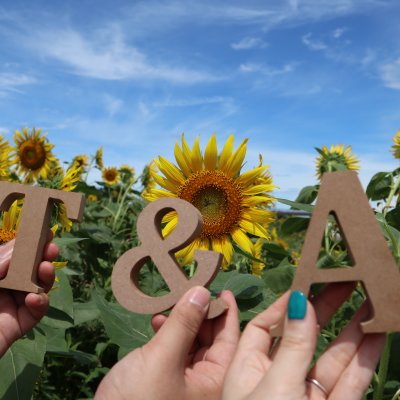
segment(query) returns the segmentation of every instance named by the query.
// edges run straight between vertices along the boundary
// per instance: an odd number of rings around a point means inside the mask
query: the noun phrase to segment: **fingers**
[[[176,304],[167,320],[162,325],[157,334],[149,343],[149,347],[156,346],[164,349],[159,361],[167,363],[168,368],[184,368],[186,357],[198,333],[209,306],[210,293],[205,287],[197,286],[188,291]]]
[[[269,351],[271,346],[272,340],[271,336],[269,332],[270,328],[277,324],[284,316],[289,296],[289,292],[286,292],[274,303],[248,323],[243,333],[238,347],[237,356],[240,357],[245,357],[252,352],[258,352],[262,354],[267,354]]]
[[[39,285],[43,287],[46,293],[47,292],[52,288],[55,278],[55,271],[54,267],[52,263],[47,261],[43,261],[39,264],[38,271],[38,275]]]
[[[58,246],[54,243],[47,243],[45,246],[43,253],[43,259],[47,261],[53,261],[59,254],[59,250]]]
[[[10,262],[14,246],[15,240],[15,239],[12,240],[0,246],[0,279],[4,278],[6,276]]]
[[[164,324],[168,317],[162,314],[157,314],[152,317],[151,324],[153,329],[155,333],[157,333],[163,324]]]
[[[233,357],[239,341],[240,333],[237,304],[234,295],[229,291],[224,291],[220,294],[220,298],[228,305],[228,310],[223,314],[217,318],[204,321],[198,337],[199,341],[199,345],[203,347],[204,353],[204,359],[225,367],[229,365]],[[201,353],[197,357],[201,357]]]
[[[356,354],[346,369],[345,369],[335,387],[331,393],[328,399],[336,400],[340,400],[345,398],[349,400],[358,400],[363,396],[371,381],[373,375],[385,342],[385,334],[367,334],[364,338]]]
[[[28,293],[25,298],[25,307],[21,307],[19,310],[19,314],[18,316],[22,334],[24,334],[34,327],[38,322],[46,313],[48,309],[49,304],[49,300],[47,294],[43,293],[38,294],[32,293]]]
[[[273,382],[279,381],[280,377],[284,375],[286,380],[294,388],[299,387],[303,387],[313,355],[315,350],[318,330],[316,316],[313,308],[303,293],[298,291],[295,291],[291,293],[288,305],[288,318],[286,319],[282,338],[277,352],[265,380],[260,384],[269,386]]]

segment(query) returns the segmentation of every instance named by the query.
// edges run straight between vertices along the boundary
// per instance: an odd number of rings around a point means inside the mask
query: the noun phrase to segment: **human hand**
[[[0,358],[12,344],[12,343],[21,337],[34,327],[47,312],[49,301],[47,293],[51,288],[55,277],[54,268],[51,262],[58,254],[58,247],[53,243],[48,242],[45,247],[43,254],[43,259],[38,268],[38,279],[41,286],[45,289],[45,293],[36,294],[0,288]],[[0,247],[0,280],[6,276],[10,262],[15,240],[11,240]]]
[[[302,400],[343,399],[350,400],[361,399],[370,382],[384,344],[384,334],[363,334],[358,324],[368,317],[368,309],[365,304],[358,310],[352,320],[316,362],[313,368],[309,371],[310,364],[315,350],[318,331],[316,312],[319,317],[319,325],[323,326],[333,315],[337,309],[354,288],[353,284],[331,284],[314,299],[314,307],[303,297],[302,301],[306,311],[304,319],[286,319],[282,338],[271,352],[273,341],[268,330],[280,321],[284,315],[289,301],[289,293],[285,294],[266,310],[253,319],[247,326],[240,340],[237,351],[225,378],[222,400]]]
[[[131,352],[114,366],[100,384],[95,396],[96,400],[111,399],[175,400],[220,399],[225,373],[233,357],[239,338],[238,312],[235,300],[231,292],[225,291],[221,293],[220,298],[224,300],[229,307],[225,313],[217,318],[210,320],[204,320],[209,302],[209,291],[202,287],[196,287],[189,290],[178,302],[168,318],[162,315],[155,315],[152,321],[153,327],[157,333],[146,345]]]

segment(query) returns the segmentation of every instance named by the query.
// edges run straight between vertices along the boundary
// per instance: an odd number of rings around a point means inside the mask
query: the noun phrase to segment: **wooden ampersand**
[[[0,182],[0,209],[4,211],[8,210],[12,203],[18,199],[24,198],[24,202],[19,226],[9,267],[7,274],[4,279],[0,280],[0,288],[4,288],[30,292],[39,293],[43,291],[37,281],[37,268],[43,257],[43,251],[48,236],[51,213],[54,202],[63,202],[66,208],[68,218],[74,221],[81,221],[85,202],[85,198],[82,194],[13,183],[7,182]]]
[[[369,320],[360,323],[363,333],[370,333],[400,331],[400,315],[399,311],[400,297],[400,273],[386,242],[365,194],[355,172],[345,171],[324,174],[322,180],[317,200],[306,236],[298,268],[291,289],[301,291],[307,295],[312,284],[319,283],[355,281],[362,282],[367,293],[371,314]],[[321,269],[316,266],[321,247],[321,243],[329,214],[335,215],[351,257],[355,266],[348,268]],[[279,335],[280,328],[273,333]]]
[[[199,211],[189,203],[183,200],[174,198],[164,198],[151,203],[142,211],[137,220],[137,232],[141,245],[126,252],[117,260],[112,273],[112,290],[118,302],[124,307],[136,313],[153,314],[159,313],[173,307],[182,295],[190,288],[197,285],[205,286],[209,284],[217,274],[222,258],[222,254],[210,251],[196,250],[194,258],[197,262],[197,268],[193,277],[188,279],[175,258],[173,253],[189,245],[200,234],[202,227],[202,217]],[[169,288],[170,292],[160,297],[153,297],[143,293],[139,286],[139,272],[144,263],[150,259],[154,262]],[[176,211],[178,216],[178,224],[168,237],[162,238],[160,225],[163,217],[170,211]],[[219,299],[211,300],[207,318],[213,318],[223,313],[227,308],[225,303]]]

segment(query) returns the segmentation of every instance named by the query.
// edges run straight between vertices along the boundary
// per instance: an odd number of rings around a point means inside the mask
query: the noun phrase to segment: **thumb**
[[[177,367],[184,367],[187,356],[199,331],[208,309],[210,297],[210,293],[205,287],[197,286],[192,288],[180,299],[171,312],[170,316],[161,327],[152,341],[154,345],[160,346],[163,350],[163,358],[171,368],[173,363]]]
[[[270,369],[268,373],[268,379],[277,382],[285,375],[285,381],[290,382],[291,389],[304,387],[305,381],[316,346],[317,334],[317,322],[314,310],[311,304],[307,300],[306,296],[301,291],[293,291],[290,296],[288,306],[287,317],[280,345]]]

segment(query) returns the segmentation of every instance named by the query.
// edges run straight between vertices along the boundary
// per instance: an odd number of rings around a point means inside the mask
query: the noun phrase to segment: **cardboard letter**
[[[0,280],[0,288],[5,288],[29,292],[39,293],[43,291],[37,281],[37,268],[43,257],[43,251],[48,235],[52,207],[54,202],[62,202],[65,204],[68,218],[74,221],[81,221],[85,202],[85,198],[82,194],[13,183],[7,182],[0,182],[0,209],[4,211],[8,210],[12,203],[18,199],[24,198],[24,202],[22,210],[21,218],[7,275],[4,279]]]
[[[210,251],[196,250],[194,257],[198,264],[194,276],[188,279],[175,258],[174,253],[190,244],[200,233],[202,228],[202,216],[195,206],[183,200],[175,198],[165,198],[150,203],[140,214],[137,221],[137,232],[141,245],[126,252],[117,260],[112,273],[112,290],[118,302],[127,309],[136,313],[151,314],[159,313],[173,307],[182,295],[190,288],[197,285],[205,286],[209,284],[217,274],[222,258],[222,254]],[[142,267],[151,257],[170,289],[169,293],[159,297],[152,297],[142,292],[139,286],[139,272]],[[176,211],[178,215],[178,224],[168,237],[162,238],[160,225],[163,217],[170,211]],[[207,318],[213,318],[223,313],[227,307],[221,299],[211,300]]]
[[[399,311],[400,297],[400,273],[386,242],[366,196],[355,172],[350,171],[323,174],[322,180],[315,208],[306,235],[300,261],[291,289],[299,290],[308,295],[310,287],[313,283],[320,283],[354,281],[362,282],[366,291],[371,308],[371,319],[360,324],[364,333],[400,331],[400,315]],[[335,215],[351,257],[354,261],[354,266],[349,268],[320,269],[316,265],[328,216],[333,213]]]

